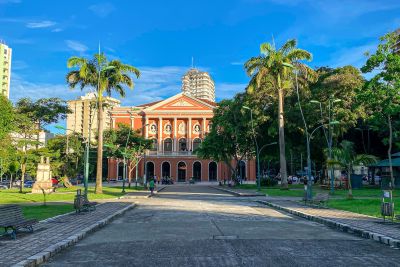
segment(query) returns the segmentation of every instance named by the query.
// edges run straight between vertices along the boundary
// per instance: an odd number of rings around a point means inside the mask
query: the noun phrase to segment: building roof
[[[156,101],[143,104],[139,105],[136,106],[138,107],[147,107],[152,106],[164,100],[158,100],[160,101]]]
[[[389,167],[389,161],[390,160],[387,159],[383,160],[374,164],[370,165],[370,167]],[[400,157],[396,157],[392,158],[392,166],[395,167],[400,167]]]
[[[206,99],[199,98],[200,100],[205,102],[209,104],[210,105],[214,106],[215,108],[217,105],[217,103]]]

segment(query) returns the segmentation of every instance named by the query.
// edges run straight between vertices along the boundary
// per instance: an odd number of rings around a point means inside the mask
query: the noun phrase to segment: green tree
[[[20,192],[21,194],[24,186],[25,175],[27,170],[28,165],[34,160],[34,155],[29,151],[39,143],[35,139],[38,134],[38,130],[35,126],[35,124],[26,114],[22,113],[16,113],[14,121],[16,129],[15,137],[13,137],[15,145],[17,149],[17,157],[19,164],[20,162],[21,176]]]
[[[43,98],[33,101],[29,98],[21,98],[16,104],[16,108],[18,113],[24,114],[30,118],[36,125],[38,132],[42,131],[46,125],[53,123],[66,118],[67,114],[71,112],[67,105],[66,101],[62,100],[58,98]],[[37,139],[36,149],[40,146],[39,138],[39,133]]]
[[[107,147],[106,152],[109,156],[121,159],[125,157],[129,166],[128,185],[130,188],[131,184],[132,170],[136,168],[144,153],[146,149],[150,149],[152,144],[152,140],[147,139],[142,136],[140,130],[134,131],[131,130],[130,127],[124,124],[119,124],[117,129],[112,129],[105,131],[104,136],[105,146]]]
[[[284,110],[284,103],[285,95],[289,93],[294,87],[293,79],[294,75],[294,66],[299,73],[299,78],[306,80],[313,76],[313,72],[308,66],[301,62],[303,60],[311,61],[312,55],[308,51],[296,48],[297,41],[294,39],[287,41],[281,48],[276,49],[274,44],[266,43],[261,44],[260,49],[261,55],[250,59],[245,64],[245,68],[247,73],[251,78],[247,91],[251,93],[256,90],[261,90],[268,91],[268,95],[278,101],[278,124],[279,140],[280,162],[280,168],[282,180],[282,188],[288,189],[285,147],[284,126],[285,121]]]
[[[238,165],[241,160],[251,158],[254,154],[254,144],[253,133],[251,127],[251,123],[249,115],[247,111],[242,109],[246,99],[243,94],[237,94],[233,100],[224,100],[219,103],[217,108],[214,111],[214,115],[211,122],[212,126],[210,133],[207,134],[204,140],[196,151],[196,153],[200,158],[207,159],[211,159],[218,162],[220,161],[225,162],[232,172],[233,177],[236,181]]]
[[[348,198],[353,198],[351,182],[351,175],[353,172],[353,167],[362,164],[367,165],[375,163],[377,159],[374,155],[362,154],[357,155],[354,150],[354,145],[351,141],[343,140],[340,144],[340,148],[333,148],[333,159],[328,161],[329,166],[338,166],[342,168],[347,172],[348,182],[347,181],[348,187]]]
[[[13,175],[15,175],[14,177],[16,177],[17,173],[19,170],[19,163],[15,161],[11,161],[9,164],[8,168],[10,175],[10,188],[12,188],[13,183]]]
[[[13,123],[14,112],[13,107],[10,101],[4,96],[0,94],[0,142],[8,135],[13,128]]]
[[[367,82],[363,92],[360,96],[360,100],[364,102],[368,109],[369,120],[376,129],[388,132],[388,136],[385,141],[388,145],[388,155],[391,181],[391,185],[394,186],[394,178],[392,164],[392,150],[393,138],[397,137],[398,133],[393,131],[393,124],[399,124],[400,114],[400,53],[393,51],[400,40],[399,33],[389,33],[382,37],[375,53],[370,55],[366,63],[361,69],[365,73],[369,73],[375,71],[379,71],[372,79]]]
[[[76,133],[72,133],[67,136],[59,135],[49,140],[45,148],[43,148],[38,151],[40,155],[52,158],[51,159],[51,163],[52,171],[53,175],[59,176],[76,177],[79,173],[83,173],[83,159],[85,146],[83,137]]]
[[[95,54],[91,60],[81,57],[72,57],[68,59],[67,64],[68,68],[77,68],[77,69],[69,72],[66,77],[66,81],[71,88],[75,88],[78,84],[82,90],[87,86],[96,89],[98,116],[98,135],[97,144],[98,148],[97,159],[96,184],[95,193],[102,193],[102,170],[103,148],[103,123],[104,119],[103,102],[104,93],[110,96],[113,91],[117,92],[122,97],[126,96],[124,86],[128,86],[129,88],[133,88],[134,84],[130,74],[134,74],[138,79],[140,75],[139,70],[131,65],[125,64],[118,60],[114,60],[108,61],[105,55],[103,53],[99,54]]]

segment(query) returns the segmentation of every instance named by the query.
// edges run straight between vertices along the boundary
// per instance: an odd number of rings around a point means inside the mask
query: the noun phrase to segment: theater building
[[[217,181],[225,179],[229,180],[231,176],[231,171],[225,163],[199,159],[194,152],[210,130],[213,113],[216,103],[205,99],[200,99],[185,93],[181,93],[164,100],[132,107],[116,107],[110,111],[111,127],[116,128],[121,123],[129,125],[134,130],[140,130],[145,137],[154,141],[151,149],[147,151],[139,163],[137,172],[139,177],[143,177],[146,163],[147,177],[170,177],[176,182],[184,182],[192,178],[198,181]],[[108,158],[108,179],[123,179],[123,159]],[[239,172],[244,180],[255,180],[255,165],[254,160],[245,160],[240,163]],[[129,177],[134,180],[136,176],[136,169],[128,170]]]

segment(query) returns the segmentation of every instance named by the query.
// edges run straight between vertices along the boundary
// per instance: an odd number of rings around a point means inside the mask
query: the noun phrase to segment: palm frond
[[[74,57],[70,57],[67,61],[67,67],[70,68],[74,67],[78,67],[82,66],[82,65],[87,63],[87,59],[83,58],[84,57],[80,57],[72,56]]]
[[[249,60],[245,62],[244,67],[248,76],[252,76],[254,73],[258,71],[258,68],[262,66],[262,57],[253,57],[249,59]]]
[[[271,43],[265,42],[267,43],[262,43],[260,46],[260,52],[265,55],[268,55],[274,52],[275,50],[275,49]]]
[[[368,165],[366,166],[376,163],[378,159],[377,158],[376,156],[367,154],[360,154],[356,156],[355,155],[354,161],[354,165],[361,165],[359,164]]]
[[[309,52],[305,50],[297,48],[295,48],[288,52],[286,57],[293,62],[296,61],[300,60],[304,60],[311,61],[312,59],[312,54]]]
[[[282,45],[282,46],[279,50],[282,54],[286,55],[287,54],[294,49],[297,45],[297,40],[295,39],[291,39],[287,41],[286,42],[286,43]]]

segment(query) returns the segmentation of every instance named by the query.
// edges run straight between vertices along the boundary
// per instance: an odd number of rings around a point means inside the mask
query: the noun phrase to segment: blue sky
[[[260,43],[274,39],[278,46],[291,37],[298,39],[299,47],[312,51],[314,58],[310,66],[340,66],[351,64],[360,67],[365,60],[364,52],[373,50],[378,41],[378,37],[400,26],[400,1],[390,0],[385,1],[351,0],[346,1],[296,0],[248,0],[226,1],[219,0],[185,1],[86,1],[70,0],[66,1],[40,0],[0,0],[0,38],[13,48],[11,95],[13,101],[26,96],[34,98],[57,96],[66,99],[73,99],[82,94],[79,90],[72,91],[65,85],[66,61],[72,55],[90,56],[97,51],[99,41],[104,52],[111,58],[118,58],[139,68],[142,72],[142,78],[136,81],[135,89],[122,100],[122,105],[133,105],[165,98],[180,92],[180,78],[191,65],[192,55],[196,67],[210,72],[215,81],[217,100],[230,97],[243,90],[248,80],[243,70],[243,62],[252,56],[258,55]]]

